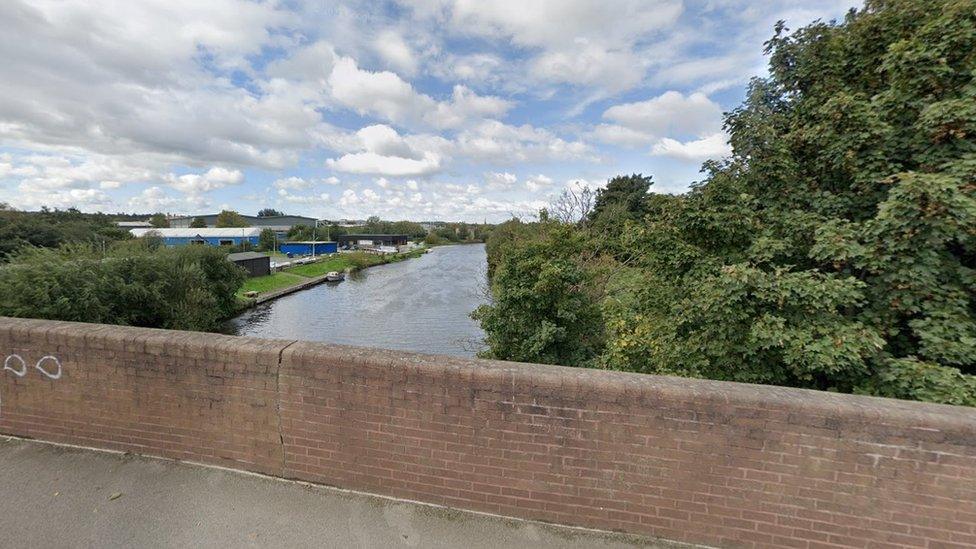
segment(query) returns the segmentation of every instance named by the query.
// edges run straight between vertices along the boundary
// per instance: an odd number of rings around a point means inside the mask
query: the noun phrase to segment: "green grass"
[[[241,289],[236,293],[241,300],[246,292],[253,291],[260,293],[265,293],[297,285],[309,278],[319,277],[333,271],[342,272],[351,268],[353,270],[378,264],[398,261],[422,255],[424,250],[420,249],[409,253],[383,256],[362,253],[342,254],[312,263],[291,267],[271,275],[247,279]]]
[[[246,280],[244,284],[236,294],[241,298],[246,292],[253,291],[264,293],[289,287],[303,282],[305,279],[301,276],[287,272],[279,272],[270,275],[250,278]]]
[[[332,271],[342,272],[348,267],[352,267],[353,263],[350,259],[342,255],[321,261],[287,268],[285,272],[294,274],[310,278],[320,276]]]

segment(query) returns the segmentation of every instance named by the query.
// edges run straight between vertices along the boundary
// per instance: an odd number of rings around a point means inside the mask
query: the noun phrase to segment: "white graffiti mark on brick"
[[[4,362],[4,370],[8,370],[12,372],[19,377],[23,377],[27,372],[27,367],[26,363],[23,358],[16,354],[11,355],[7,356]],[[20,364],[20,369],[11,368],[11,361],[16,359]]]
[[[60,379],[63,371],[62,365],[59,359],[52,355],[45,355],[34,364],[34,368],[47,378],[54,380]],[[7,356],[4,361],[3,370],[11,372],[18,377],[25,377],[28,372],[27,362],[19,355],[12,354]],[[0,411],[2,411],[2,397],[0,397]],[[56,371],[52,368],[56,365]],[[47,363],[47,368],[43,367]],[[15,367],[19,364],[19,368]]]
[[[58,358],[52,355],[48,355],[43,357],[35,364],[35,368],[51,379],[55,380],[60,379],[62,372],[62,366]],[[45,361],[49,361],[55,363],[57,367],[57,373],[52,373],[46,370],[41,366]]]

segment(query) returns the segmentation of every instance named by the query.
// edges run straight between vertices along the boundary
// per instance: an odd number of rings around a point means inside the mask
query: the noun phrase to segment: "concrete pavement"
[[[7,547],[439,547],[489,548],[518,547],[547,548],[601,547],[612,548],[651,547],[675,547],[679,546],[637,537],[567,528],[445,509],[255,475],[159,459],[108,453],[0,437],[0,544]]]

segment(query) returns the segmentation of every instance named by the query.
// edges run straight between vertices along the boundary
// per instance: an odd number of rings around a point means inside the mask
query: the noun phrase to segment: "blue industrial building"
[[[136,237],[143,237],[151,234],[162,238],[164,246],[181,246],[190,244],[218,246],[240,246],[245,243],[256,247],[259,242],[259,238],[262,228],[159,228],[147,229],[143,228],[129,230]]]
[[[284,242],[279,245],[279,251],[282,253],[298,256],[329,254],[338,252],[338,246],[337,242],[331,241],[303,241],[301,242]]]

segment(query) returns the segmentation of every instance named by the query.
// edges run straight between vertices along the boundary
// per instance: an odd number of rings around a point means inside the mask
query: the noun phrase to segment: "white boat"
[[[333,271],[326,274],[326,281],[333,282],[341,281],[345,279],[345,274],[339,272]]]

